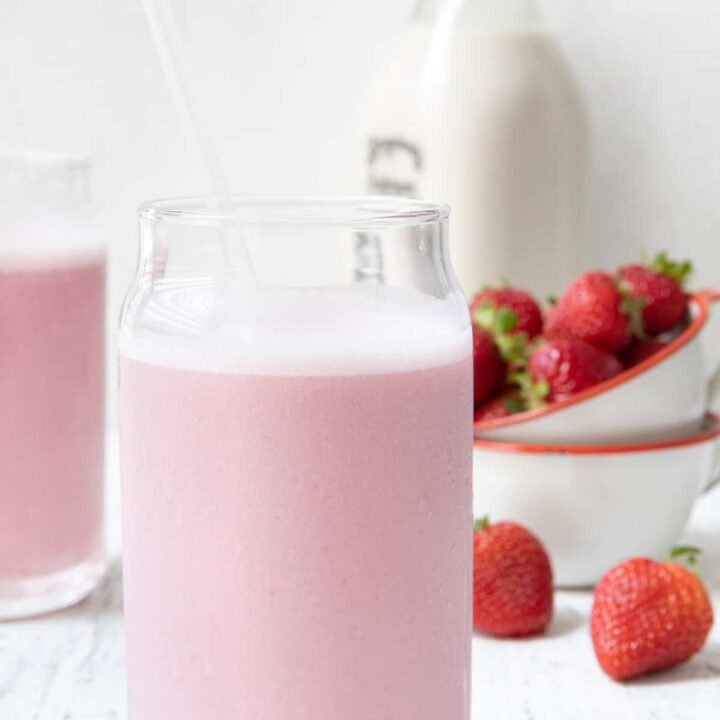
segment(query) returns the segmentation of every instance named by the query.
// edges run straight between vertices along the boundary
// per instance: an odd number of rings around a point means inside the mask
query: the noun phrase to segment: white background
[[[544,12],[581,84],[591,116],[595,164],[593,198],[597,262],[606,264],[635,256],[638,247],[667,248],[696,259],[698,283],[720,283],[720,6],[713,0],[543,0]],[[233,191],[244,194],[335,194],[354,190],[340,183],[350,130],[359,111],[363,90],[410,11],[414,0],[174,0],[194,67],[202,110],[216,139]],[[89,152],[94,162],[94,193],[111,241],[109,322],[114,326],[122,293],[132,273],[136,248],[135,207],[148,198],[207,191],[206,181],[198,158],[188,151],[162,79],[139,0],[0,0],[0,150],[35,149]]]

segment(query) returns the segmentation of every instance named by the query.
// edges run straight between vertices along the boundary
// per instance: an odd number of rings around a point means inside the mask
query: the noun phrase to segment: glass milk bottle
[[[102,516],[104,445],[104,367],[105,249],[89,204],[89,164],[81,157],[44,154],[0,155],[0,502],[0,618],[20,617],[64,607],[81,599],[98,584],[105,568],[102,553]]]
[[[468,719],[472,557],[471,474],[472,393],[471,332],[466,303],[451,274],[446,251],[446,209],[425,203],[396,199],[237,201],[219,212],[210,201],[186,199],[149,204],[141,212],[141,251],[136,277],[126,297],[120,328],[120,433],[123,482],[124,596],[128,670],[128,712],[130,720],[228,720],[269,718],[287,720]],[[356,251],[358,236],[370,233],[381,249],[400,244],[406,251],[389,253],[384,285],[362,275]],[[424,270],[421,286],[403,281],[406,262]]]
[[[362,123],[367,187],[371,192],[437,199],[450,205],[453,227],[451,254],[455,271],[466,294],[504,278],[540,294],[561,292],[579,268],[585,239],[586,131],[582,102],[574,80],[551,35],[544,29],[535,0],[420,0],[408,28],[402,33],[371,89]]]

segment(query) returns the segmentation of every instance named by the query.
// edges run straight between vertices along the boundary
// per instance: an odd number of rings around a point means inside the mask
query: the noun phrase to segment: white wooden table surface
[[[473,642],[473,720],[713,720],[720,717],[720,617],[704,650],[689,663],[673,671],[621,686],[602,675],[595,662],[586,624],[592,596],[588,593],[558,592],[556,598],[556,616],[547,634],[534,640],[500,641],[476,637]],[[28,621],[0,623],[0,720],[121,720],[125,719],[121,578],[118,559],[119,537],[117,471],[110,471],[108,543],[113,553],[112,570],[105,586],[79,606],[57,614]],[[685,539],[704,547],[703,574],[712,585],[716,613],[720,616],[720,487],[698,504]],[[111,438],[108,467],[116,467],[116,441]]]

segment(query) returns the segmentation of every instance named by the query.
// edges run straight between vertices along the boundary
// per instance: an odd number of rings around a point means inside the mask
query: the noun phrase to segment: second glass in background
[[[60,608],[78,601],[95,587],[104,573],[102,532],[104,455],[104,340],[106,255],[103,240],[93,217],[89,196],[89,165],[83,157],[36,153],[0,156],[0,416],[0,619],[26,616]]]

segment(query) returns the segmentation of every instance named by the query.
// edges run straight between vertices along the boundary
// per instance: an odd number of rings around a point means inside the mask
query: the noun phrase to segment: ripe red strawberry
[[[543,326],[543,318],[541,309],[537,301],[527,292],[512,288],[489,288],[476,293],[471,302],[471,310],[473,314],[481,307],[486,305],[497,309],[506,309],[512,311],[516,317],[516,326],[510,333],[515,334],[525,332],[530,340],[541,333]]]
[[[484,330],[473,324],[473,351],[474,401],[476,406],[482,403],[499,390],[504,376],[504,365],[492,336]]]
[[[591,615],[591,634],[596,656],[603,671],[618,681],[673,667],[687,660],[702,648],[713,624],[713,610],[708,594],[700,579],[690,570],[673,562],[659,563],[642,557],[623,562],[609,571],[596,587]]]
[[[568,338],[546,341],[535,349],[530,358],[528,368],[530,376],[535,386],[540,385],[546,390],[544,399],[550,402],[561,400],[571,396],[619,374],[624,369],[617,357],[580,340]]]
[[[623,364],[626,369],[636,366],[666,347],[667,343],[651,339],[649,340],[636,340],[622,353],[621,358]]]
[[[632,331],[640,332],[640,328],[635,326],[639,323],[639,307],[622,295],[614,278],[607,273],[599,272],[588,272],[578,277],[548,314],[544,335],[549,338],[565,338],[570,337],[584,340],[602,350],[612,353],[616,353],[629,344]]]
[[[671,261],[665,253],[660,253],[650,265],[632,264],[620,268],[618,275],[622,287],[628,294],[642,302],[642,316],[645,332],[649,335],[658,335],[673,329],[685,318],[688,308],[688,302],[682,286],[692,269],[690,262],[678,264]]]
[[[516,413],[521,412],[526,409],[522,400],[514,390],[486,402],[479,406],[475,413],[475,422],[486,422],[507,417]]]
[[[552,570],[548,556],[541,542],[522,526],[507,521],[492,525],[486,519],[476,522],[474,537],[473,581],[473,623],[476,630],[502,637],[523,636],[538,633],[545,629],[551,620],[553,608],[553,593]]]

